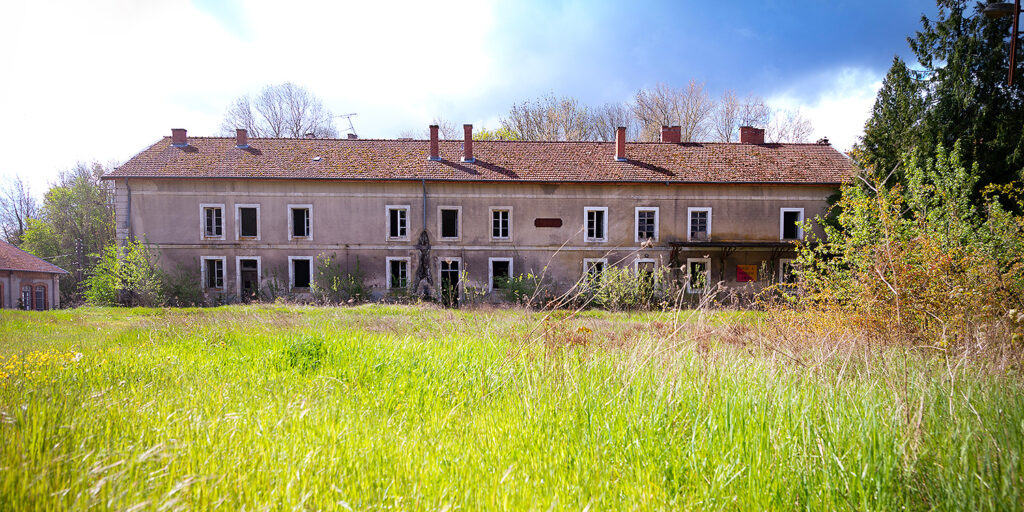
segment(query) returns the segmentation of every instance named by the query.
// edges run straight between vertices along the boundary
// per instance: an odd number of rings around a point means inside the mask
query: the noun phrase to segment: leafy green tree
[[[899,165],[905,152],[915,146],[915,135],[918,123],[924,111],[924,100],[922,87],[912,76],[910,71],[902,59],[896,56],[876,98],[872,113],[865,126],[863,137],[855,147],[854,156],[859,166],[868,171],[875,177],[883,179],[893,172],[897,178],[897,182],[902,182],[902,173],[899,169]]]
[[[165,277],[158,265],[156,255],[141,241],[129,241],[119,248],[113,241],[104,247],[97,263],[93,266],[84,282],[84,295],[87,302],[92,305],[115,306],[156,306],[165,304],[164,283]]]
[[[103,250],[115,238],[114,216],[111,204],[112,194],[108,184],[100,180],[106,169],[98,163],[90,165],[80,164],[70,171],[61,173],[58,182],[46,193],[37,218],[30,219],[23,237],[22,248],[69,271],[71,275],[61,281],[62,302],[73,303],[79,296],[81,284]]]

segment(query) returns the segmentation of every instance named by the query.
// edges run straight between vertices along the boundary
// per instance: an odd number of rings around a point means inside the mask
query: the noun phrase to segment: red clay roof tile
[[[174,147],[166,136],[105,177],[329,179],[569,182],[776,183],[836,184],[848,181],[854,172],[852,161],[828,144],[662,143],[627,143],[627,162],[614,162],[614,142],[596,142],[474,141],[475,163],[461,163],[462,141],[440,141],[440,161],[429,161],[429,140],[331,139],[249,139],[249,149],[235,148],[235,138],[190,137],[188,147]]]
[[[48,273],[67,274],[68,272],[63,269],[16,247],[4,241],[0,241],[0,270],[7,270]]]

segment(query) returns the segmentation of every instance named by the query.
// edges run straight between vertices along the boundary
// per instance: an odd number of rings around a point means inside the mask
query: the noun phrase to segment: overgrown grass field
[[[584,509],[831,510],[1011,510],[1024,508],[1024,401],[1019,368],[976,368],[969,362],[896,347],[817,347],[814,356],[763,345],[749,332],[762,318],[756,313],[543,314],[518,311],[452,311],[429,308],[372,305],[348,308],[254,306],[188,310],[136,309],[80,309],[50,313],[0,311],[0,510],[105,509],[160,510]]]

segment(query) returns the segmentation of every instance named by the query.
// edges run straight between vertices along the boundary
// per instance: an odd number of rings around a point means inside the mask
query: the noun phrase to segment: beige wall
[[[583,258],[607,258],[612,263],[631,264],[637,256],[668,262],[671,250],[667,242],[686,239],[688,207],[712,207],[711,237],[717,241],[779,241],[780,208],[803,208],[807,219],[821,214],[834,187],[797,186],[616,184],[426,183],[426,226],[432,246],[431,276],[436,280],[439,257],[461,257],[471,286],[487,286],[489,257],[513,257],[514,273],[540,272],[547,266],[547,275],[563,285],[574,283],[581,275]],[[260,256],[263,275],[277,271],[286,280],[288,256],[315,256],[321,253],[338,254],[344,267],[354,268],[357,258],[370,286],[385,291],[385,257],[411,257],[410,277],[415,276],[419,253],[414,249],[424,222],[424,185],[420,182],[358,182],[283,180],[129,180],[118,180],[116,209],[119,239],[132,235],[160,248],[163,264],[170,268],[179,263],[198,268],[200,256],[226,256],[225,280],[228,292],[236,294],[237,257]],[[712,280],[735,280],[735,263],[759,263],[771,257],[771,252],[739,249],[723,262],[712,252]],[[641,248],[634,238],[636,206],[659,207],[659,238],[653,247]],[[288,239],[288,204],[312,204],[312,241]],[[238,240],[235,204],[260,204],[260,240]],[[584,207],[608,207],[608,242],[587,242],[584,238]],[[388,241],[386,237],[386,205],[409,205],[409,241]],[[201,204],[224,204],[224,240],[204,240],[201,232]],[[461,206],[461,238],[455,242],[438,239],[438,206]],[[512,240],[491,241],[491,207],[512,207]],[[562,218],[561,228],[534,228],[534,218]],[[702,256],[716,249],[684,249],[681,258]]]
[[[36,286],[41,285],[46,286],[46,303],[47,309],[55,309],[60,307],[59,296],[59,276],[55,274],[0,270],[0,308],[7,309],[18,309],[22,286],[33,285],[33,293]]]

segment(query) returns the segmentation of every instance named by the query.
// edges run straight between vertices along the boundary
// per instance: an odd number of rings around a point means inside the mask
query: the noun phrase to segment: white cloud
[[[843,68],[816,74],[796,82],[786,89],[769,96],[766,101],[775,109],[799,110],[813,125],[812,141],[827,136],[833,146],[842,151],[848,151],[862,134],[864,124],[869,116],[882,80],[883,75],[861,68]]]

